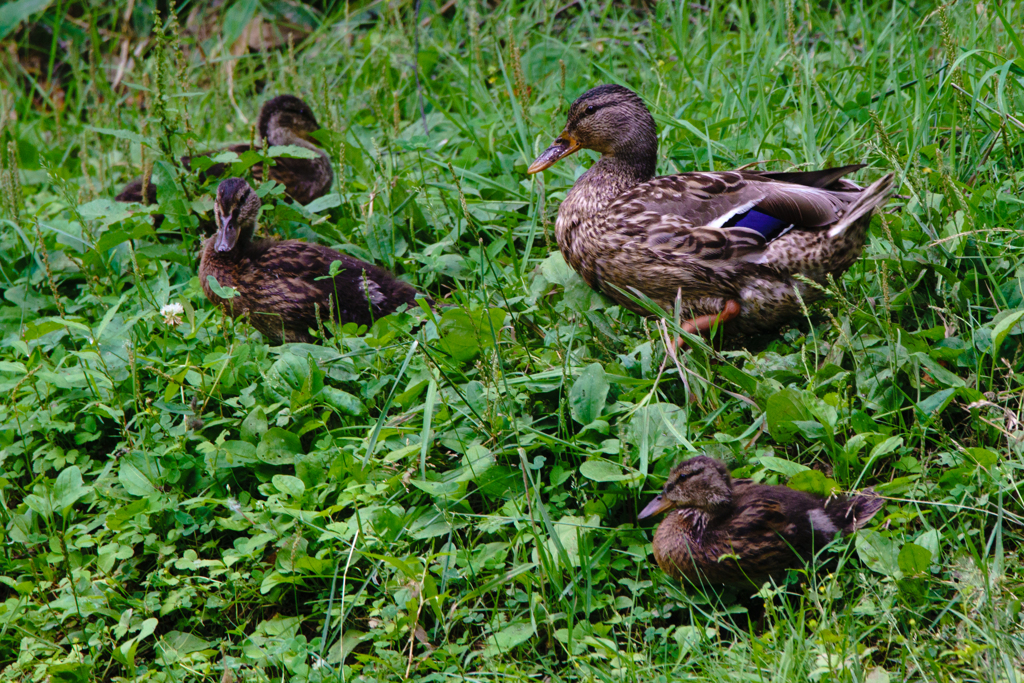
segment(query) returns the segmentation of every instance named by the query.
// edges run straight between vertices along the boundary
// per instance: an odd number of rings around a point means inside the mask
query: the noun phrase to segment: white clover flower
[[[160,309],[160,313],[163,317],[165,324],[169,326],[176,326],[182,323],[181,315],[183,314],[184,310],[183,306],[179,303],[171,303],[165,305]]]

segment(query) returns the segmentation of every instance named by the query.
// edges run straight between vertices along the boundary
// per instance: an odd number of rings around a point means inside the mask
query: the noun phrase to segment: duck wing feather
[[[285,282],[292,288],[296,299],[305,301],[305,317],[315,324],[313,301],[320,303],[322,320],[327,316],[326,306],[329,297],[334,303],[336,320],[370,325],[375,318],[391,312],[400,304],[411,302],[415,297],[416,291],[412,286],[396,278],[386,270],[323,246],[296,241],[275,242],[266,240],[252,245],[250,255],[258,269],[265,263],[268,272],[272,270],[274,279]],[[334,260],[342,265],[333,278],[327,277]]]
[[[653,253],[664,259],[680,258],[708,260],[740,259],[763,252],[770,240],[753,228],[727,225],[730,220],[754,209],[786,225],[804,229],[821,229],[838,222],[847,207],[857,199],[858,192],[838,191],[792,182],[788,178],[821,184],[836,185],[839,172],[848,172],[856,166],[824,172],[775,174],[789,177],[777,178],[752,172],[690,173],[659,177],[631,188],[615,199],[603,213],[614,221],[627,222],[629,226],[618,226],[621,238],[640,242]]]
[[[800,562],[809,559],[830,542],[838,530],[822,509],[823,500],[809,494],[784,487],[760,485],[747,480],[735,480],[734,485],[734,509],[730,516],[716,525],[709,526],[707,533],[716,538],[715,547],[736,555],[741,559],[719,563],[723,579],[729,583],[746,583],[752,580],[759,581],[800,566]]]
[[[838,191],[859,191],[861,187],[850,181],[841,179],[846,175],[864,168],[867,164],[854,164],[845,166],[811,171],[789,172],[758,172],[759,176],[773,180]]]

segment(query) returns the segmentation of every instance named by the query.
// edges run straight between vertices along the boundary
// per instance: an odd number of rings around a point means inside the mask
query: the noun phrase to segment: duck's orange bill
[[[638,518],[643,519],[661,514],[665,512],[673,507],[673,503],[662,495],[658,495],[639,513]]]
[[[530,166],[527,171],[528,174],[534,174],[542,171],[548,168],[561,159],[566,157],[581,149],[581,144],[563,132]]]

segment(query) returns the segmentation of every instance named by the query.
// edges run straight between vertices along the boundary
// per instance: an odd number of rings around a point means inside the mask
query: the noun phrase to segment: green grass
[[[510,0],[491,7],[461,0],[445,12],[424,1],[418,38],[424,120],[416,90],[412,3],[306,6],[238,1],[209,19],[212,38],[181,28],[154,32],[151,0],[139,0],[125,22],[127,4],[53,3],[6,37],[0,98],[0,283],[0,534],[0,667],[2,680],[220,680],[228,669],[236,680],[613,681],[1021,681],[1024,674],[1020,532],[1022,522],[1024,313],[1024,51],[1020,0],[939,5],[932,2],[563,4]],[[781,334],[666,359],[659,328],[593,293],[565,266],[553,243],[553,216],[590,152],[529,178],[524,168],[563,126],[567,103],[589,87],[611,80],[641,92],[660,124],[661,172],[725,169],[761,160],[774,169],[866,162],[862,182],[894,169],[902,194],[873,223],[864,258],[833,287],[833,296]],[[247,325],[226,320],[204,299],[195,274],[199,213],[211,214],[213,189],[176,170],[177,154],[246,139],[261,102],[284,91],[305,97],[319,116],[338,177],[334,198],[304,211],[265,185],[263,231],[324,242],[388,267],[450,306],[421,328],[416,314],[393,315],[363,335],[351,329],[326,345],[270,347]],[[839,561],[832,571],[796,573],[767,600],[764,620],[750,627],[736,592],[686,589],[663,575],[649,554],[653,528],[635,519],[672,464],[697,450],[724,459],[739,473],[777,484],[811,466],[847,489],[872,485],[889,499],[874,525],[827,551]],[[233,57],[219,36],[237,37],[252,11],[274,23],[278,11],[312,32],[294,45]],[[111,199],[143,166],[155,165],[163,225]],[[166,325],[159,308],[175,301],[186,307],[181,325]],[[132,50],[116,88],[123,38]]]

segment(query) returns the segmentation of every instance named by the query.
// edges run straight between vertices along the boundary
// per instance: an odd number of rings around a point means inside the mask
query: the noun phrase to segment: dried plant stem
[[[35,233],[39,244],[41,260],[42,260],[47,281],[61,318],[65,318],[65,310],[58,290],[53,275],[47,249],[40,229],[38,219],[34,224]]]
[[[514,83],[514,93],[520,105],[522,116],[528,127],[532,125],[528,114],[530,90],[526,83],[521,64],[521,57],[511,18],[507,22],[508,31],[509,55]]]
[[[480,44],[480,37],[479,32],[480,18],[476,6],[476,0],[467,0],[467,20],[471,46],[477,68],[483,71],[483,62]]]
[[[429,129],[427,124],[420,72],[418,57],[419,57],[419,21],[421,5],[421,0],[414,0],[414,20],[413,24],[414,40],[414,68],[415,82],[421,119],[423,126],[425,135],[429,137]]]

